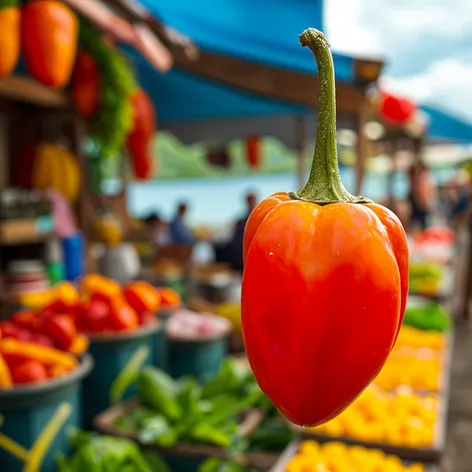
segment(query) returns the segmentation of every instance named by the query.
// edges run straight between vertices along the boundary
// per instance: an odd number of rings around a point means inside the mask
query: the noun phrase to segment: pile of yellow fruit
[[[321,445],[313,441],[306,441],[301,444],[298,452],[289,462],[286,467],[286,472],[425,472],[425,465],[418,463],[409,465],[404,465],[398,457],[391,455],[387,455],[380,450],[370,449],[359,446],[348,446],[339,442],[331,442]]]
[[[415,390],[419,390],[433,392],[439,392],[442,380],[441,375],[442,365],[443,359],[430,350],[405,350],[395,348],[380,373],[375,380],[375,384],[387,391],[392,391],[402,386],[408,386]]]
[[[336,437],[347,437],[364,441],[411,447],[429,447],[433,445],[435,437],[435,427],[438,414],[438,399],[434,396],[420,396],[415,394],[408,388],[401,389],[395,394],[389,394],[377,387],[370,385],[353,404],[337,417],[327,423],[315,428],[310,429],[313,433]]]
[[[433,350],[442,351],[445,349],[446,343],[446,338],[443,333],[431,331],[423,331],[409,326],[403,325],[400,331],[396,344],[395,349],[398,349],[403,347],[419,349],[426,348]]]
[[[233,328],[235,332],[241,332],[241,306],[240,302],[226,302],[228,303],[223,303],[217,306],[214,312],[217,315],[228,320],[232,323]]]

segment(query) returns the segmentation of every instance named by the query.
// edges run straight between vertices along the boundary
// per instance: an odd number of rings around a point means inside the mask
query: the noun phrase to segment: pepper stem
[[[337,153],[336,134],[336,110],[334,66],[329,44],[323,33],[313,28],[304,31],[299,37],[300,44],[304,47],[309,47],[316,59],[318,71],[318,90],[319,94],[318,107],[318,120],[314,155],[309,177],[305,186],[297,192],[291,192],[291,198],[312,202],[322,205],[345,202],[356,203],[366,203],[371,201],[365,198],[353,196],[346,190],[340,178]]]

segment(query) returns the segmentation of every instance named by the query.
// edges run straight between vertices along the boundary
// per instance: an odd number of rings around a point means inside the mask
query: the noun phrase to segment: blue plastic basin
[[[66,402],[72,406],[72,412],[64,426],[55,439],[45,458],[41,472],[52,472],[56,470],[54,457],[57,452],[69,453],[69,446],[65,431],[70,427],[75,427],[79,428],[83,426],[81,402],[82,385],[83,379],[92,371],[93,363],[91,356],[86,354],[82,359],[79,367],[68,375],[46,383],[14,388],[10,390],[0,391],[0,412],[4,418],[4,422],[0,429],[2,433],[15,441],[27,449],[30,449],[61,403]],[[21,471],[23,467],[22,463],[4,451],[0,449],[0,471],[11,472]]]
[[[160,323],[155,323],[130,332],[122,332],[90,337],[89,353],[93,356],[95,364],[94,370],[84,383],[83,404],[85,425],[90,425],[95,416],[109,407],[109,394],[112,383],[120,373],[137,349],[146,345],[150,350],[150,355],[143,365],[152,365],[155,357],[155,338],[160,329]],[[125,397],[127,398],[135,393],[130,388]]]

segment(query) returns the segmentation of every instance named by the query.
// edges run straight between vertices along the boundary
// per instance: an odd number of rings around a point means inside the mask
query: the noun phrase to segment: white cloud
[[[401,78],[387,77],[382,78],[381,83],[390,90],[411,97],[421,103],[428,102],[434,102],[442,104],[472,118],[472,63],[466,63],[457,59],[451,58],[432,63],[425,71],[411,76]]]
[[[386,48],[380,31],[374,26],[368,24],[371,9],[379,10],[377,4],[382,3],[370,0],[327,0],[325,3],[325,23],[329,40],[333,50],[344,53],[364,56],[369,55],[382,55]]]
[[[359,56],[381,56],[387,60],[387,76],[382,79],[383,83],[392,90],[409,96],[420,102],[434,102],[472,117],[472,60],[472,56],[465,57],[464,53],[470,50],[472,42],[472,0],[325,0],[325,26],[333,50]]]

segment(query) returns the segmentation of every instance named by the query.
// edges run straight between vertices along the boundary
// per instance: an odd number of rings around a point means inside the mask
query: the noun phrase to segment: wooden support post
[[[81,119],[74,114],[70,116],[70,129],[71,149],[78,161],[81,173],[81,185],[78,204],[77,204],[78,224],[84,235],[86,240],[89,240],[91,233],[91,220],[92,218],[90,201],[89,196],[89,191],[87,183],[87,166],[86,157],[83,151],[83,147],[85,135],[85,129],[84,124]]]

